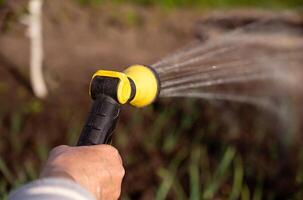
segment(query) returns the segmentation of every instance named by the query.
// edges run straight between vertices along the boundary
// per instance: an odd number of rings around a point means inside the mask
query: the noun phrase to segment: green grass
[[[5,1],[6,0],[0,0],[0,6],[4,5]]]
[[[215,194],[216,194],[220,186],[223,182],[226,177],[228,169],[230,166],[232,162],[236,152],[235,153],[235,149],[231,148],[228,148],[225,153],[217,169],[214,173],[212,179],[208,184],[207,182],[207,186],[205,189],[203,193],[203,199],[213,199]]]
[[[107,0],[78,0],[81,4],[85,5],[89,4],[90,5],[99,5],[105,2],[124,3],[126,2],[136,4],[147,6],[160,6],[168,8],[188,7],[211,8],[225,8],[244,7],[248,7],[271,8],[288,8],[299,9],[303,7],[303,3],[302,0],[268,0],[264,1],[246,0],[115,0],[111,1]]]
[[[123,155],[126,172],[134,175],[138,171],[132,171],[127,168],[144,169],[149,166],[149,175],[141,177],[146,187],[137,190],[136,192],[142,195],[151,190],[152,198],[158,200],[171,199],[188,199],[192,200],[217,198],[234,200],[239,199],[249,199],[256,200],[273,198],[282,192],[273,188],[269,190],[264,189],[264,179],[260,174],[269,173],[263,168],[259,168],[259,163],[255,159],[262,161],[266,155],[268,165],[275,169],[281,165],[278,156],[271,156],[272,152],[278,150],[270,148],[263,150],[262,155],[257,154],[259,146],[254,143],[253,134],[249,140],[241,139],[241,143],[250,144],[244,153],[237,149],[237,145],[232,143],[228,137],[229,128],[217,117],[225,114],[212,106],[195,100],[177,100],[173,102],[162,102],[159,108],[150,107],[142,110],[136,109],[123,110],[115,135],[114,144]],[[42,165],[47,158],[47,154],[51,148],[59,144],[75,144],[84,121],[86,109],[79,111],[78,104],[72,105],[63,102],[53,105],[22,94],[17,97],[18,102],[12,109],[0,107],[0,129],[3,134],[1,141],[0,173],[3,178],[0,181],[0,199],[5,199],[10,190],[38,177]],[[301,165],[296,174],[297,184],[292,187],[296,187],[302,183],[303,152],[298,157]],[[133,192],[125,190],[121,199],[133,199]],[[272,141],[272,136],[264,136],[263,146],[267,145],[266,141]],[[43,126],[38,126],[37,121],[46,121],[48,129]],[[300,199],[303,189],[292,194]],[[9,100],[1,99],[0,105],[7,105]],[[282,175],[277,172],[272,174],[272,178]],[[56,128],[52,130],[49,124],[53,124]],[[231,129],[241,132],[241,128]],[[2,91],[0,95],[5,95],[6,91]],[[222,129],[224,134],[218,134]],[[252,133],[256,132],[252,126]],[[242,117],[237,120],[246,120]],[[136,185],[129,182],[125,184]],[[259,129],[260,134],[265,134]],[[10,149],[10,154],[5,153]]]

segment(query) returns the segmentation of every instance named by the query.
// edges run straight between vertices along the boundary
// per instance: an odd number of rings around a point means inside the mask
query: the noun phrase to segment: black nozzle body
[[[120,110],[120,105],[116,97],[117,86],[119,82],[119,79],[106,77],[95,77],[92,81],[90,90],[91,96],[93,100],[92,107],[77,144],[79,146],[90,145],[103,144],[107,144],[111,143],[112,136],[119,116]]]

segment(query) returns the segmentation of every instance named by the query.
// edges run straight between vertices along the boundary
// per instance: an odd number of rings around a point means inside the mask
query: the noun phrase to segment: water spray
[[[147,106],[154,102],[158,98],[160,90],[160,81],[157,72],[151,67],[140,65],[132,65],[123,72],[100,70],[95,73],[91,79],[89,91],[90,95],[93,100],[92,107],[79,139],[77,146],[103,144],[107,144],[111,142],[112,137],[120,111],[120,105],[129,104],[135,107],[142,107]]]
[[[230,32],[204,42],[198,41],[164,58],[150,67],[139,65],[132,65],[123,72],[117,72],[100,70],[95,73],[90,84],[90,94],[93,100],[92,108],[77,145],[88,145],[106,143],[110,143],[111,139],[120,110],[120,106],[127,103],[136,107],[143,107],[149,105],[158,98],[161,89],[161,98],[184,97],[199,98],[209,100],[224,100],[253,105],[274,113],[283,120],[285,113],[280,111],[285,107],[284,102],[288,102],[288,91],[298,91],[302,78],[295,75],[302,71],[302,55],[303,41],[301,37],[296,34],[280,32],[272,34],[252,33],[246,30],[256,28],[259,24],[253,24]]]

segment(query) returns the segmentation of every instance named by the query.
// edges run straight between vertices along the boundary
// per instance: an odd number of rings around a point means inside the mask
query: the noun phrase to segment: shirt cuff
[[[10,194],[8,200],[59,200],[57,199],[64,200],[96,200],[86,189],[74,182],[70,180],[62,178],[43,178],[29,183],[16,190]]]

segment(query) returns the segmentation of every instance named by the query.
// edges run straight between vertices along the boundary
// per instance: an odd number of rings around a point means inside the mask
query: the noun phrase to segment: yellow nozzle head
[[[93,76],[90,86],[90,94],[94,100],[98,95],[103,94],[108,95],[117,100],[120,104],[124,104],[128,102],[132,105],[136,107],[142,107],[146,106],[150,104],[158,97],[160,89],[160,84],[158,76],[156,72],[151,68],[146,66],[140,65],[133,65],[126,69],[124,73],[112,71],[102,70],[97,71]]]
[[[158,76],[156,72],[151,68],[146,66],[140,65],[133,65],[131,66],[125,70],[125,74],[134,82],[136,88],[136,92],[134,97],[130,102],[131,105],[138,107],[143,107],[148,105],[152,103],[158,96],[160,89],[160,84]]]

